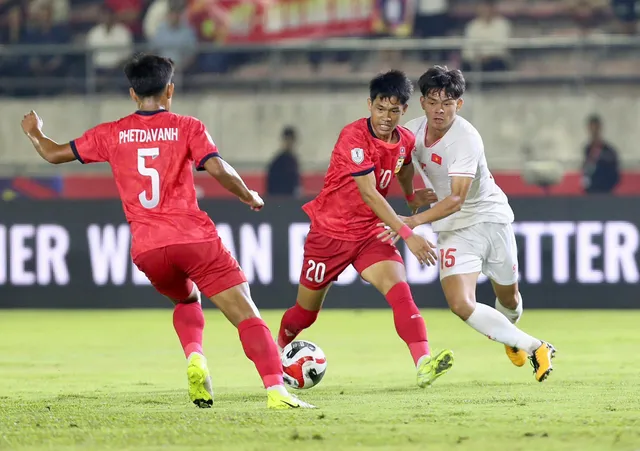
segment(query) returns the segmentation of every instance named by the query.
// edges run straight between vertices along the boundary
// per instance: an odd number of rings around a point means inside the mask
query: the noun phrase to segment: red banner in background
[[[497,183],[509,197],[580,196],[585,194],[581,185],[582,173],[567,173],[559,184],[554,186],[547,192],[538,186],[528,185],[519,172],[494,172],[494,177]],[[64,179],[61,197],[69,199],[118,199],[118,192],[113,178],[110,174],[98,175],[66,175]],[[214,179],[206,175],[196,176],[195,183],[200,197],[209,198],[233,198],[232,194],[227,191]],[[640,172],[623,171],[621,183],[617,187],[613,194],[635,196],[640,196]],[[317,195],[323,185],[324,173],[307,173],[302,176],[303,194],[308,197]],[[266,183],[265,174],[261,172],[246,173],[242,172],[242,176],[248,186],[262,194],[266,194],[265,189]],[[403,194],[398,183],[392,183],[389,187],[389,197],[403,198]],[[416,179],[416,187],[422,187],[421,183]]]
[[[379,13],[379,3],[375,0],[219,0],[214,2],[205,0],[201,1],[196,0],[191,6],[191,17],[204,39],[221,40],[231,43],[260,43],[294,39],[314,39],[347,36],[365,36],[373,33]],[[410,0],[395,0],[403,3]]]

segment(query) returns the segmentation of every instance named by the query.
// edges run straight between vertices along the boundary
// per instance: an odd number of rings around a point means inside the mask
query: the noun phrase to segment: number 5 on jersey
[[[155,158],[159,156],[159,147],[154,148],[148,148],[138,149],[137,165],[138,171],[141,175],[150,178],[151,186],[151,196],[149,198],[146,190],[140,193],[138,197],[141,204],[144,208],[151,209],[158,206],[160,199],[160,179],[158,171],[155,169],[147,167],[145,157],[150,157]]]

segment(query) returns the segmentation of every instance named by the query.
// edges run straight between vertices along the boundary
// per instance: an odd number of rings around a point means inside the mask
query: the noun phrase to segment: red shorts
[[[335,280],[351,263],[360,274],[367,268],[376,263],[387,260],[394,261],[404,264],[401,254],[395,246],[381,241],[375,236],[363,241],[342,241],[321,234],[312,230],[307,236],[304,248],[304,260],[299,283],[310,290],[320,290]]]
[[[238,263],[224,246],[219,237],[216,240],[205,242],[171,245],[142,253],[134,259],[134,263],[148,278],[158,292],[176,301],[187,300],[192,291],[194,282],[205,296],[209,298],[225,290],[248,281]]]

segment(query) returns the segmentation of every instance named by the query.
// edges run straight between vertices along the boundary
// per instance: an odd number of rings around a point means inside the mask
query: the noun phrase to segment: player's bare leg
[[[221,292],[211,297],[211,301],[218,307],[229,321],[238,328],[240,340],[246,355],[254,364],[267,391],[269,408],[278,409],[303,408],[313,408],[314,406],[299,400],[288,392],[284,386],[282,364],[277,347],[266,324],[260,317],[258,310],[251,298],[249,286],[246,282]]]
[[[202,347],[202,339],[205,322],[198,288],[193,283],[193,288],[189,297],[181,301],[169,298],[174,304],[173,324],[182,346],[188,363],[187,372],[189,387],[189,396],[191,401],[200,408],[210,408],[213,403],[214,396],[210,374]]]
[[[530,356],[534,367],[536,379],[541,382],[547,377],[552,368],[551,360],[555,351],[552,346],[521,331],[502,314],[495,309],[481,303],[477,303],[475,295],[477,280],[479,272],[453,275],[443,278],[441,282],[444,293],[451,310],[471,327],[491,339],[508,346],[524,350]]]
[[[277,341],[280,353],[284,347],[290,343],[305,329],[309,328],[316,320],[330,286],[330,284],[318,290],[312,290],[300,284],[298,290],[296,304],[285,312],[282,318]]]
[[[521,317],[523,310],[522,298],[519,292],[517,283],[509,285],[498,285],[495,281],[491,280],[494,292],[496,295],[495,308],[506,317],[513,324],[517,324]],[[505,345],[506,354],[514,365],[520,367],[525,365],[528,356],[525,351],[511,346]]]
[[[410,288],[406,280],[406,272],[403,264],[397,261],[385,260],[376,263],[368,267],[361,272],[361,276],[383,294],[392,308],[396,330],[401,339],[407,344],[417,369],[417,382],[420,387],[425,387],[432,384],[436,379],[447,372],[453,364],[453,353],[449,350],[443,351],[432,358],[430,353],[425,322],[413,299]]]

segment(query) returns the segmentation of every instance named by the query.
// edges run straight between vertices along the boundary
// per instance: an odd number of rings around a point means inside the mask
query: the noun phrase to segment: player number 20
[[[312,282],[321,283],[324,281],[326,270],[326,266],[323,262],[317,263],[313,260],[308,260],[309,267],[306,272],[306,279]]]
[[[151,209],[158,206],[160,198],[160,179],[158,171],[152,168],[146,167],[146,162],[145,157],[150,157],[155,158],[159,156],[159,148],[154,148],[138,149],[138,153],[137,164],[139,173],[144,176],[149,177],[151,182],[151,194],[150,199],[146,190],[140,193],[138,197],[141,204],[144,208]]]
[[[386,189],[389,184],[392,178],[392,171],[390,170],[386,170],[382,169],[380,172],[380,180],[379,185],[380,189]]]

